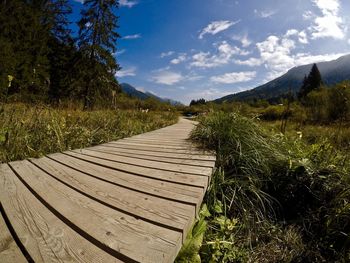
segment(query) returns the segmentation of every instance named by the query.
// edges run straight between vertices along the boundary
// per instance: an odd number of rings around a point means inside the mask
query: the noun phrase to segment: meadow
[[[278,105],[271,105],[265,101],[257,101],[249,103],[235,102],[218,105],[207,103],[186,110],[205,113],[198,117],[199,124],[192,134],[192,140],[208,150],[215,150],[217,154],[217,171],[213,176],[200,213],[200,218],[194,227],[178,257],[177,262],[350,262],[350,105],[343,99],[346,107],[334,114],[334,103],[341,104],[330,95],[323,100],[311,100],[315,97],[321,97],[327,93],[331,94],[329,90],[319,90],[309,95],[311,99],[303,104],[298,101],[289,102],[285,101]]]
[[[0,162],[6,162],[33,157],[39,157],[51,153],[86,147],[107,142],[157,129],[177,122],[178,114],[173,111],[150,111],[146,113],[139,110],[119,110],[103,109],[91,111],[84,111],[72,108],[53,108],[45,105],[39,106],[35,106],[27,104],[14,103],[0,105]]]

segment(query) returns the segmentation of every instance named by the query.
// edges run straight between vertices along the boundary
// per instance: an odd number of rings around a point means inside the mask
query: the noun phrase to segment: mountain
[[[132,97],[139,98],[137,99],[145,100],[149,98],[153,98],[159,101],[164,102],[170,103],[172,105],[180,105],[181,103],[170,99],[164,98],[159,97],[149,92],[143,92],[138,90],[134,87],[131,85],[127,83],[124,83],[120,84],[122,91]]]
[[[234,101],[245,101],[255,99],[262,99],[273,100],[288,93],[290,88],[294,94],[298,92],[302,84],[304,76],[309,74],[310,71],[313,64],[306,65],[295,67],[291,69],[285,74],[265,84],[250,90],[230,95],[214,100],[214,102],[218,103]],[[316,63],[322,76],[323,82],[327,85],[331,85],[346,80],[350,80],[350,55],[346,55],[332,61]]]

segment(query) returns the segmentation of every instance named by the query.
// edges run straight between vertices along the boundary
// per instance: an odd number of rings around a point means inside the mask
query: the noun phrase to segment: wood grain
[[[1,189],[0,194],[2,204],[7,215],[20,240],[35,262],[115,262],[122,262],[107,253],[88,241],[65,224],[44,206],[23,184],[11,170],[8,165],[1,165],[0,169],[1,173],[0,180]],[[13,263],[18,261],[9,261]]]
[[[161,181],[171,182],[176,183],[183,185],[196,186],[202,187],[203,189],[207,187],[208,180],[207,177],[203,176],[167,171],[163,171],[151,168],[134,166],[129,164],[118,163],[111,161],[97,158],[70,151],[68,151],[63,154],[75,157],[79,159],[88,161],[92,163],[121,171],[126,172],[145,177],[150,178],[157,179]]]
[[[120,156],[131,157],[136,159],[151,160],[168,163],[180,164],[192,166],[206,167],[211,168],[215,165],[215,161],[199,160],[192,159],[183,157],[182,155],[182,158],[176,157],[178,158],[167,156],[157,155],[157,153],[145,153],[138,151],[119,150],[116,148],[107,147],[101,146],[96,146],[94,147],[86,148],[86,150],[96,151],[99,152],[108,153]]]
[[[6,224],[4,219],[2,215],[0,213],[0,262],[5,263],[10,263],[15,262],[22,263],[27,262],[26,258],[25,258],[20,249],[17,245]]]
[[[136,159],[131,157],[121,156],[114,155],[109,153],[92,151],[88,149],[81,149],[72,151],[75,152],[86,155],[103,159],[114,161],[120,163],[134,165],[147,168],[153,168],[159,170],[169,171],[182,173],[187,174],[192,174],[196,175],[209,176],[212,172],[212,168],[186,165],[160,162],[154,160],[150,160]]]
[[[186,235],[189,227],[188,222],[192,221],[194,216],[192,208],[185,204],[180,204],[176,202],[162,199],[145,194],[133,191],[93,178],[47,158],[33,159],[31,161],[49,174],[73,188],[107,205],[112,208],[140,219],[158,225],[180,232]],[[176,211],[172,208],[176,206]]]
[[[166,262],[171,262],[175,256],[168,251],[178,252],[182,242],[182,234],[178,232],[154,225],[110,208],[99,203],[79,193],[55,180],[27,161],[9,163],[13,168],[32,190],[43,199],[58,213],[63,217],[66,222],[70,222],[85,235],[88,235],[91,240],[97,243],[98,241],[107,251],[109,249],[130,259],[142,262],[154,262],[162,258]]]

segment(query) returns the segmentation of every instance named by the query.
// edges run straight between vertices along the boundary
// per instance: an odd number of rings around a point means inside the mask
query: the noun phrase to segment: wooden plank
[[[170,149],[158,147],[153,147],[149,145],[148,146],[144,145],[145,146],[137,145],[133,145],[119,144],[111,142],[103,144],[104,146],[108,146],[126,149],[141,150],[151,151],[156,152],[175,153],[177,154],[180,153],[189,155],[210,156],[210,158],[213,158],[213,153],[204,151],[200,151],[196,149],[190,148],[192,149]]]
[[[203,195],[203,189],[189,186],[181,185],[169,182],[165,182],[149,178],[145,178],[141,176],[137,176],[116,170],[97,165],[69,156],[62,154],[50,154],[48,157],[69,167],[85,174],[113,184],[131,190],[162,198],[167,200],[171,200],[191,205],[197,205],[198,201]]]
[[[100,146],[96,146],[92,147],[86,148],[88,150],[109,153],[121,156],[132,157],[137,159],[152,160],[161,162],[170,163],[180,164],[193,166],[206,167],[211,168],[215,166],[215,161],[211,161],[201,160],[190,159],[190,155],[189,158],[178,158],[162,156],[156,153],[148,153],[150,154],[139,152],[141,151],[127,151],[119,150],[116,148]]]
[[[107,253],[92,243],[70,228],[43,205],[23,184],[11,170],[8,165],[5,164],[0,166],[0,184],[1,188],[0,195],[4,210],[13,227],[16,232],[19,239],[34,262],[55,262],[59,261],[72,262],[122,262],[115,257]],[[2,252],[0,258],[0,262],[6,262]],[[16,259],[8,262],[24,262]],[[12,253],[11,256],[16,256]],[[0,234],[3,235],[2,230]]]
[[[212,172],[212,168],[195,166],[167,163],[150,160],[137,159],[130,157],[119,156],[108,153],[92,151],[88,149],[81,149],[72,151],[75,152],[86,155],[94,157],[112,161],[120,163],[133,165],[141,167],[152,168],[162,171],[169,171],[187,174],[191,174],[205,176],[211,176]]]
[[[112,146],[108,144],[101,144],[101,145],[90,147],[87,149],[101,148],[99,147],[106,149],[106,151],[117,152],[129,153],[133,153],[142,155],[160,157],[179,159],[186,159],[192,161],[192,160],[205,161],[209,161],[211,162],[216,160],[215,156],[211,155],[193,155],[186,153],[176,153],[152,150],[152,149],[145,150],[141,149],[134,149],[118,147],[112,145]]]
[[[194,175],[175,172],[165,171],[161,171],[156,169],[136,166],[124,164],[97,158],[70,151],[64,152],[64,154],[99,165],[125,172],[149,178],[157,179],[161,181],[177,183],[178,184],[185,185],[203,187],[203,192],[207,185],[208,181],[208,177],[204,176]]]
[[[9,163],[13,168],[32,190],[49,204],[51,208],[61,215],[65,220],[70,222],[93,240],[102,244],[104,248],[108,249],[131,260],[143,262],[172,262],[181,246],[182,234],[178,232],[160,227],[138,219],[105,206],[73,190],[54,179],[27,161]]]
[[[157,139],[150,139],[139,137],[141,138],[135,138],[131,137],[129,138],[125,138],[118,141],[127,142],[137,143],[148,144],[159,144],[169,146],[186,146],[190,144],[190,142],[188,142],[185,140],[171,141],[164,139],[159,138]]]
[[[49,174],[73,188],[89,196],[95,200],[97,200],[112,208],[140,219],[158,225],[181,232],[185,236],[190,226],[189,223],[193,221],[195,214],[195,206],[191,206],[155,197],[145,194],[133,191],[93,178],[47,158],[41,158],[39,159],[31,159],[31,162],[39,167]]]
[[[130,142],[123,140],[117,140],[119,141],[114,141],[110,142],[110,144],[121,145],[139,146],[147,147],[158,148],[175,150],[189,150],[187,149],[199,150],[194,146],[190,145],[180,146],[174,146],[159,144],[153,143],[155,144],[146,144],[142,142]]]
[[[4,216],[0,214],[0,262],[5,263],[11,263],[15,262],[18,263],[27,262],[26,258],[25,258],[20,249],[17,245],[7,226],[3,217]],[[2,210],[2,214],[4,213]],[[3,209],[2,207],[1,210]]]

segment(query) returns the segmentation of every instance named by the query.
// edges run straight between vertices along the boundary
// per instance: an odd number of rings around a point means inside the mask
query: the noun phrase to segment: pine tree
[[[49,50],[48,57],[50,64],[50,70],[49,89],[48,93],[50,101],[55,104],[58,104],[61,99],[69,96],[71,92],[71,79],[72,65],[76,51],[74,44],[74,41],[71,36],[71,31],[68,27],[70,23],[67,16],[73,12],[68,0],[43,0],[43,23],[49,35],[48,46]]]
[[[310,92],[319,88],[322,84],[322,78],[319,70],[316,64],[314,64],[309,74],[309,75],[304,77],[303,83],[298,94],[298,99],[301,100],[305,98]]]
[[[68,0],[43,0],[42,7],[43,5],[43,23],[47,28],[51,35],[60,41],[66,43],[71,41],[71,31],[68,27],[70,23],[68,20],[68,15],[72,13],[72,8]]]
[[[118,18],[114,13],[118,6],[117,0],[86,0],[84,3],[84,8],[81,13],[82,19],[78,22],[79,30],[78,45],[83,55],[82,63],[80,65],[82,69],[82,75],[85,87],[83,91],[84,109],[92,108],[97,96],[106,93],[106,89],[109,89],[115,82],[114,74],[120,68],[112,54],[112,53],[116,51],[116,42],[120,35],[115,30],[119,27],[117,26]]]
[[[7,79],[8,75],[14,76],[11,84],[8,88],[6,94],[19,93],[21,97],[29,99],[33,98],[37,96],[42,96],[47,90],[48,69],[47,50],[47,36],[45,29],[42,25],[42,11],[38,1],[10,0],[12,1],[1,1],[0,16],[0,48],[1,80],[1,85],[8,82]]]

